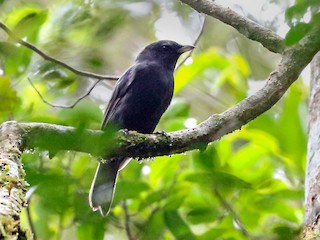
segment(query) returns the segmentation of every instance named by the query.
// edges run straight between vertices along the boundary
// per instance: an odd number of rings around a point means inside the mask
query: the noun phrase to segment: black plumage
[[[170,104],[172,98],[174,87],[174,80],[173,75],[176,63],[180,55],[184,52],[192,50],[195,47],[186,45],[184,46],[172,41],[159,41],[149,45],[142,50],[136,59],[135,64],[128,69],[119,79],[116,85],[113,93],[105,112],[102,125],[102,129],[109,124],[114,124],[123,129],[134,130],[141,133],[152,133],[154,130],[162,115]],[[99,163],[91,188],[89,196],[90,207],[94,210],[99,210],[102,215],[107,215],[111,205],[118,171],[128,162],[128,158],[113,158],[104,163]]]

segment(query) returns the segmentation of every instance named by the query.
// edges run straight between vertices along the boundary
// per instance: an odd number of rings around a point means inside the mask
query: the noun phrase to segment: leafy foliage
[[[242,129],[222,138],[202,151],[196,151],[178,155],[161,157],[140,162],[133,160],[120,174],[112,210],[108,218],[103,218],[97,213],[92,212],[87,201],[89,188],[95,171],[96,159],[86,154],[71,152],[59,152],[52,156],[38,149],[22,154],[27,181],[37,189],[30,199],[29,208],[37,239],[125,239],[129,227],[132,234],[139,239],[292,239],[298,235],[303,218],[303,183],[306,148],[306,131],[305,114],[307,110],[306,98],[308,91],[301,80],[293,86],[280,103]],[[34,0],[29,2],[13,0],[0,2],[1,17],[19,36],[33,43],[46,52],[76,67],[102,73],[120,73],[131,63],[138,48],[155,39],[158,30],[152,25],[164,14],[163,5],[157,3],[129,1],[59,1],[51,4]],[[77,75],[55,64],[45,61],[28,49],[11,42],[1,35],[0,42],[0,101],[0,120],[37,121],[98,129],[102,116],[102,110],[110,96],[110,88],[101,83],[90,96],[72,109],[52,108],[42,101],[27,80],[28,76],[46,100],[60,104],[70,104],[86,91],[92,80]],[[212,47],[210,32],[219,27],[218,23],[208,22],[203,39],[192,58],[192,64],[183,65],[176,73],[175,96],[174,100],[158,126],[159,130],[172,131],[187,128],[189,119],[199,122],[213,113],[222,111],[246,97],[250,88],[252,70],[240,51],[229,52],[226,48],[230,46],[230,33],[223,37],[220,31],[218,47]],[[318,13],[312,13],[312,20],[306,24],[302,18],[310,9],[317,6],[318,1],[299,1],[285,12],[292,27],[286,38],[286,43],[290,45],[301,39],[305,33],[318,24]],[[167,8],[176,15],[181,16],[180,20],[187,25],[195,22],[188,7],[178,4],[172,4]],[[268,63],[275,60],[267,57],[261,64],[265,71],[270,71]],[[249,45],[248,50],[257,54],[256,45]],[[28,228],[27,212],[24,212],[24,224]],[[62,144],[51,140],[49,144]]]
[[[292,6],[286,10],[286,17],[287,21],[291,27],[290,31],[287,34],[285,41],[286,45],[291,45],[297,42],[303,38],[311,29],[319,27],[320,23],[320,11],[319,13],[320,6],[320,2],[317,0],[308,0],[306,1],[297,1],[295,5]]]

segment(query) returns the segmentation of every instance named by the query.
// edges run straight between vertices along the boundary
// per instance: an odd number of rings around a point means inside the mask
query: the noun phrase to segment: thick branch
[[[320,152],[319,142],[320,140],[320,100],[319,96],[320,92],[320,53],[318,53],[312,62],[311,67],[311,87],[309,109],[309,128],[308,141],[307,164],[305,184],[305,203],[306,207],[305,214],[305,227],[302,239],[318,239],[320,232],[319,228],[320,224],[319,220],[320,216],[320,189],[319,185],[320,179],[320,164],[319,166]]]
[[[269,29],[265,28],[260,25],[245,18],[228,8],[224,8],[210,0],[179,0],[188,5],[196,10],[196,11],[204,13],[217,19],[233,27],[246,37],[252,40],[260,42],[264,47],[273,52],[278,53],[283,53],[284,47],[282,43],[283,39],[279,36]]]
[[[21,229],[20,222],[20,215],[22,208],[26,206],[25,193],[27,184],[24,180],[24,172],[21,164],[20,157],[21,153],[20,149],[21,145],[21,136],[19,130],[15,124],[5,123],[0,126],[0,164],[1,168],[0,175],[0,239],[26,239],[26,233]]]
[[[47,149],[56,148],[51,150],[71,150],[87,152],[97,155],[103,155],[108,149],[111,154],[110,156],[142,157],[151,157],[163,155],[167,155],[184,152],[189,150],[202,148],[207,144],[218,139],[227,134],[239,129],[244,125],[257,117],[272,107],[283,95],[289,87],[299,76],[304,67],[311,61],[313,57],[320,49],[320,29],[317,29],[304,38],[300,43],[284,51],[283,56],[275,71],[270,74],[265,86],[253,95],[245,99],[233,107],[220,114],[213,115],[196,127],[191,129],[183,130],[169,133],[165,135],[159,134],[139,134],[134,132],[120,133],[112,139],[108,138],[108,133],[102,134],[102,131],[84,130],[80,131],[70,127],[37,123],[23,123],[19,124],[20,128],[24,131],[25,146],[30,148],[39,146]]]

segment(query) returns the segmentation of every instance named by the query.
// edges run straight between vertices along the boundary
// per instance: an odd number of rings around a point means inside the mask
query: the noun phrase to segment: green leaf
[[[92,124],[93,122],[100,123],[102,118],[102,112],[98,106],[92,102],[88,100],[84,100],[80,102],[72,109],[63,109],[59,111],[58,116],[59,119],[61,124],[71,125],[76,126],[81,126],[89,124]]]
[[[280,199],[275,196],[269,195],[264,195],[266,196],[261,196],[257,201],[253,202],[254,206],[261,211],[272,213],[276,214],[282,218],[292,222],[299,222],[298,215],[297,217],[296,211],[293,211],[293,209],[289,202],[288,204],[281,199]]]
[[[193,224],[208,223],[210,223],[216,221],[220,215],[221,214],[217,211],[216,211],[213,209],[205,207],[198,207],[200,208],[195,208],[188,212],[186,217],[189,222]]]
[[[196,173],[190,174],[186,176],[186,180],[192,182],[202,184],[205,186],[210,187],[216,187],[228,189],[250,189],[251,185],[250,184],[235,176],[225,172],[217,171],[213,171],[209,173]]]
[[[163,239],[163,234],[165,227],[165,225],[163,219],[163,212],[161,211],[156,211],[152,214],[151,214],[147,221],[143,222],[143,224],[139,225],[138,223],[138,226],[143,234],[142,234],[141,238],[142,240],[159,239]]]
[[[217,167],[218,169],[220,164],[219,160],[219,157],[216,150],[214,146],[214,144],[210,144],[205,151],[196,151],[192,154],[193,166],[195,170],[204,171],[214,171]]]
[[[171,186],[176,176],[177,172],[181,171],[180,164],[180,162],[184,160],[182,155],[180,155],[176,154],[178,155],[158,157],[153,161],[150,163],[151,171],[149,177],[150,187],[151,185],[154,189],[155,188],[166,186]]]
[[[223,69],[229,65],[229,63],[227,59],[222,55],[224,54],[219,53],[217,49],[211,48],[206,51],[205,52],[193,57],[193,63],[190,65],[183,65],[177,72],[175,76],[175,93],[177,93],[184,87],[194,78],[199,76],[201,72],[208,68],[221,69]]]
[[[305,1],[301,1],[292,6],[287,9],[286,8],[285,16],[288,23],[291,26],[294,21],[295,20],[300,20],[307,11],[311,11],[309,9],[310,7],[314,7],[316,10],[320,5],[320,4],[319,0],[309,0]]]
[[[167,226],[176,239],[190,240],[195,239],[195,237],[191,231],[188,226],[184,221],[176,210],[171,210],[173,211],[165,211],[164,214],[164,220]]]
[[[28,36],[28,40],[34,41],[37,34],[40,29],[40,26],[46,21],[47,15],[47,11],[45,11],[40,8],[32,7],[23,7],[17,9],[10,14],[7,18],[7,23],[9,27],[11,27],[12,31],[17,35],[22,38],[23,37]]]
[[[140,181],[120,181],[122,180],[118,181],[116,186],[115,197],[114,201],[116,202],[120,202],[122,200],[139,198],[141,193],[150,189],[149,185],[147,183]]]
[[[272,196],[276,197],[280,199],[296,200],[300,201],[299,200],[303,199],[304,195],[304,190],[302,189],[298,190],[294,189],[295,190],[289,189],[285,189],[269,194]]]
[[[162,117],[161,119],[162,121],[165,120],[172,118],[181,117],[187,117],[189,114],[190,108],[190,104],[183,99],[179,98],[174,98],[171,103],[169,107]]]
[[[0,103],[1,101],[0,108],[0,113],[3,112],[7,112],[11,113],[14,109],[16,106],[18,102],[18,99],[15,91],[11,88],[10,84],[11,82],[9,77],[1,76],[0,77]]]
[[[164,127],[166,132],[168,132],[180,130],[185,129],[185,125],[184,124],[186,120],[186,118],[182,117],[177,117],[175,118],[169,119],[166,121],[165,122],[165,127]]]
[[[82,240],[95,239],[95,240],[104,239],[104,231],[103,226],[98,227],[96,224],[90,224],[86,223],[88,224],[81,224],[77,226],[77,238],[78,240]]]
[[[175,189],[170,192],[171,194],[166,198],[165,203],[164,209],[167,210],[173,210],[177,209],[181,207],[183,203],[186,199],[188,193],[183,189]]]
[[[199,240],[203,240],[216,239],[222,239],[221,236],[223,236],[223,235],[226,231],[230,231],[230,229],[224,228],[215,228],[211,229],[198,237]],[[224,239],[226,238],[222,238]]]
[[[284,41],[287,46],[290,46],[298,42],[312,29],[312,25],[311,24],[303,23],[299,22],[301,23],[298,23],[290,29],[288,33],[286,34],[285,41]]]
[[[82,156],[75,160],[74,164],[72,166],[72,172],[73,176],[81,178],[79,177],[81,177],[87,173],[87,170],[89,165],[92,160],[87,154],[83,154]]]
[[[139,207],[139,211],[140,211],[151,205],[155,203],[160,204],[160,202],[165,200],[164,198],[166,195],[166,190],[164,189],[162,189],[158,191],[149,191],[147,196],[142,200],[140,202]]]
[[[19,77],[29,63],[32,52],[29,50],[20,46],[15,45],[12,43],[4,42],[0,42],[0,60],[2,60],[3,67],[2,65],[2,67],[5,73],[9,76]]]
[[[297,235],[298,237],[300,234],[300,229],[295,229],[291,227],[293,226],[289,226],[282,224],[284,225],[279,225],[274,228],[273,231],[275,233],[279,236],[279,239],[284,240],[288,240],[297,239]]]

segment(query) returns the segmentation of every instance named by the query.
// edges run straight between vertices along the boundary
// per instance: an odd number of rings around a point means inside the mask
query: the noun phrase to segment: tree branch
[[[224,22],[236,28],[240,32],[252,40],[258,41],[271,51],[282,53],[282,58],[275,71],[270,74],[264,87],[251,96],[243,100],[233,107],[220,114],[213,115],[194,128],[163,134],[144,134],[123,131],[113,135],[111,131],[89,130],[43,123],[26,123],[6,122],[0,125],[0,163],[1,167],[0,176],[0,238],[11,237],[7,234],[18,234],[20,238],[26,235],[21,229],[19,215],[26,202],[24,194],[27,184],[23,179],[24,175],[20,160],[20,153],[26,148],[33,148],[37,147],[51,151],[70,150],[85,152],[104,157],[134,157],[141,158],[180,153],[190,150],[204,148],[207,144],[216,140],[229,133],[240,128],[272,107],[283,95],[290,86],[299,76],[302,71],[320,49],[320,28],[315,29],[296,45],[285,50],[282,45],[282,39],[270,31],[241,17],[228,9],[224,9],[209,0],[181,0],[198,10],[215,17]],[[14,40],[34,51],[44,58],[59,64],[80,75],[101,79],[111,79],[107,76],[97,75],[77,70],[47,55],[32,45],[16,37],[0,22],[0,28],[4,29]]]
[[[278,53],[282,53],[284,50],[283,39],[279,36],[269,29],[265,28],[258,24],[246,18],[241,16],[235,12],[228,8],[224,8],[210,0],[179,0],[188,5],[197,11],[204,13],[217,19],[224,23],[229,25],[236,29],[242,34],[248,38],[255,41],[260,42],[264,47],[273,52]]]
[[[31,50],[39,55],[44,59],[50,61],[59,65],[75,73],[75,74],[87,77],[104,80],[118,80],[118,77],[116,76],[102,75],[89,72],[85,71],[79,70],[59,60],[50,56],[39,49],[35,46],[28,42],[20,38],[13,33],[4,23],[0,22],[0,28],[4,30],[14,41],[22,45]]]
[[[309,124],[307,154],[307,162],[305,182],[305,216],[303,237],[300,239],[318,239],[320,232],[320,189],[319,185],[320,177],[320,168],[319,164],[320,154],[320,149],[319,145],[320,137],[320,117],[319,113],[320,107],[320,100],[319,96],[320,92],[320,53],[318,53],[313,60],[311,64],[311,76],[309,106]]]
[[[24,180],[24,176],[25,174],[20,161],[21,149],[21,137],[19,129],[13,124],[9,123],[0,125],[0,165],[1,169],[0,174],[0,239],[27,239],[27,235],[25,231],[21,229],[20,222],[20,215],[22,208],[26,207],[26,202],[25,195],[27,184]]]
[[[106,157],[106,152],[109,152],[109,156],[134,157],[140,158],[174,154],[205,147],[209,143],[218,139],[227,134],[239,129],[244,125],[257,117],[272,107],[283,95],[289,87],[299,76],[304,67],[311,61],[313,57],[320,49],[320,29],[315,29],[301,41],[293,47],[284,51],[282,58],[275,71],[271,73],[266,82],[266,85],[252,96],[248,97],[233,107],[220,114],[213,115],[203,122],[194,128],[173,132],[166,134],[141,134],[131,131],[118,134],[111,139],[108,132],[104,133],[100,131],[86,130],[78,130],[74,128],[42,123],[20,123],[18,124],[24,133],[24,143],[26,147],[42,147],[53,151],[60,150],[72,150],[86,152]]]
[[[32,87],[36,92],[43,102],[48,105],[55,108],[74,108],[80,101],[89,96],[92,91],[96,86],[99,83],[103,80],[118,80],[119,77],[113,76],[102,75],[84,71],[76,69],[65,63],[48,55],[30,43],[20,38],[13,33],[4,23],[0,22],[0,28],[4,30],[14,41],[22,45],[35,52],[46,60],[50,61],[70,70],[76,74],[97,79],[98,79],[88,90],[73,103],[69,105],[63,105],[55,104],[48,102],[35,86],[29,77],[28,80]],[[199,32],[193,44],[196,45],[202,35],[205,22],[203,18]],[[179,64],[176,68],[176,70],[182,66],[185,62],[191,55],[193,51],[190,51]]]
[[[29,77],[27,78],[29,82],[32,87],[36,92],[42,101],[46,104],[52,107],[57,108],[69,108],[69,109],[73,108],[82,100],[91,94],[91,93],[98,83],[99,84],[102,80],[103,79],[99,79],[94,82],[86,92],[75,100],[75,102],[69,105],[64,105],[54,104],[46,100],[44,97],[35,86]]]

